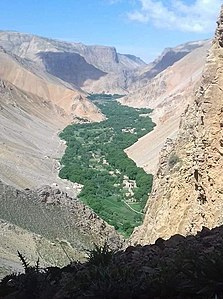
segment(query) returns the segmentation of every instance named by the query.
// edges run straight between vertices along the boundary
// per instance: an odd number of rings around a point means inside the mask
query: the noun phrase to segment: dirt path
[[[125,201],[123,201],[132,211],[138,214],[143,215],[145,215],[143,213],[139,212],[134,209]]]

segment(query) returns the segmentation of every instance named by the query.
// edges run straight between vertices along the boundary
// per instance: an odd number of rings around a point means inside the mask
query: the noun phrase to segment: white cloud
[[[215,27],[215,22],[221,6],[222,2],[221,0],[197,0],[190,4],[186,4],[186,1],[178,0],[167,0],[163,1],[151,0],[136,0],[140,3],[140,8],[132,12],[128,13],[128,18],[133,21],[137,21],[143,23],[152,23],[156,27],[172,29],[187,32],[205,33],[213,31]]]

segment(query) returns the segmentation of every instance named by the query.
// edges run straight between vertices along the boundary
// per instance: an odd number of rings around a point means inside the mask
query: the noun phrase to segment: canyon
[[[150,80],[146,85],[124,97],[119,100],[124,105],[128,105],[135,108],[148,107],[153,109],[151,116],[156,125],[154,131],[142,138],[132,146],[126,150],[127,155],[136,162],[139,167],[143,167],[147,172],[155,174],[159,159],[159,154],[167,138],[175,138],[179,128],[181,114],[182,114],[191,100],[194,91],[199,83],[206,58],[207,52],[212,42],[208,40],[203,42],[186,44],[188,48],[190,44],[193,50],[186,55],[166,68],[155,76],[154,78],[151,78],[152,74],[156,73],[160,70],[157,66],[149,71],[146,68],[146,73]],[[155,64],[159,66],[166,55],[167,55],[165,50],[163,54]],[[172,49],[171,51],[167,52],[169,56],[174,50]],[[177,58],[181,53],[181,51],[177,52]],[[185,55],[186,46],[182,51]],[[181,47],[177,47],[176,49],[181,49]]]
[[[1,212],[1,237],[0,258],[2,262],[2,274],[8,273],[9,269],[20,269],[14,247],[23,252],[31,261],[35,261],[40,253],[42,265],[56,264],[60,266],[68,262],[67,253],[70,258],[84,260],[86,256],[86,251],[94,244],[101,245],[105,242],[117,249],[124,245],[124,240],[112,227],[102,220],[91,210],[77,199],[79,190],[77,184],[59,178],[58,173],[61,167],[59,162],[66,148],[66,143],[57,136],[68,124],[75,123],[101,122],[107,118],[88,97],[89,93],[118,93],[125,96],[118,100],[123,104],[136,108],[153,108],[151,116],[156,125],[155,130],[142,138],[129,148],[125,150],[129,157],[148,172],[155,174],[157,170],[159,153],[167,138],[175,138],[177,134],[181,115],[187,106],[193,99],[193,91],[199,84],[206,55],[211,43],[209,40],[188,43],[174,48],[168,48],[153,62],[147,65],[140,58],[127,54],[119,54],[114,47],[96,46],[88,46],[78,43],[69,43],[16,32],[0,31],[0,124],[2,128],[0,135],[0,164],[1,198],[3,204],[9,202]],[[152,196],[147,205],[147,210],[143,226],[135,230],[131,242],[150,242],[155,240],[146,238],[152,229],[147,223],[149,207],[152,202],[159,179],[158,174],[155,178]],[[65,218],[67,234],[62,230],[58,233],[54,223]],[[46,227],[36,229],[44,221],[46,226],[55,227],[55,231],[48,235]],[[51,251],[51,255],[41,251],[39,247],[40,242]],[[35,226],[24,217],[27,211]],[[42,212],[45,218],[37,217]],[[14,214],[13,206],[19,214]],[[154,213],[155,206],[150,213]],[[156,230],[153,235],[158,235]],[[56,256],[54,262],[52,256]]]
[[[217,24],[216,34],[209,52],[199,85],[181,119],[180,129],[176,141],[169,139],[162,150],[160,157],[158,170],[156,174],[152,192],[146,207],[146,212],[144,222],[142,226],[136,229],[131,239],[132,243],[142,243],[142,244],[154,242],[158,238],[167,238],[175,234],[180,234],[184,235],[195,234],[204,226],[210,228],[217,226],[222,224],[222,202],[223,198],[222,187],[222,116],[223,111],[222,104],[223,97],[222,88],[223,83],[222,64],[223,45],[222,41],[223,15],[223,7],[222,9]]]

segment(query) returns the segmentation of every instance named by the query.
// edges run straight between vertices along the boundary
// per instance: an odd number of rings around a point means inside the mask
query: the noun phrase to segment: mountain
[[[21,271],[21,265],[18,260],[17,249],[32,263],[36,262],[39,257],[41,266],[62,266],[68,263],[72,260],[86,260],[88,251],[95,244],[102,246],[106,241],[110,248],[117,249],[122,245],[123,239],[116,233],[114,228],[103,221],[91,210],[78,200],[67,195],[67,194],[56,187],[43,186],[34,190],[19,190],[5,184],[0,181],[0,202],[1,206],[0,215],[1,243],[0,241],[0,277],[12,271]]]
[[[152,62],[140,68],[134,70],[128,77],[128,84],[130,93],[131,93],[149,84],[151,80],[157,75],[175,63],[183,58],[190,53],[199,48],[204,46],[208,41],[200,41],[188,42],[184,44],[179,45],[175,47],[169,48],[164,49],[162,53]]]
[[[172,48],[168,48],[164,49],[164,50],[159,57],[142,69],[142,74],[141,72],[140,80],[145,79],[149,79],[153,78],[158,74],[164,70],[171,66],[176,62],[180,60],[195,49],[202,47],[206,44],[206,41],[195,41],[193,42],[189,42]]]
[[[26,59],[27,63],[31,62],[43,70],[72,84],[72,86],[81,88],[87,92],[124,93],[128,92],[128,87],[125,82],[128,75],[132,71],[138,68],[146,65],[141,59],[132,55],[119,54],[114,47],[98,46],[88,46],[81,43],[71,43],[40,37],[33,35],[8,31],[0,31],[0,45],[6,50],[22,58]]]
[[[152,192],[146,208],[146,213],[143,225],[136,230],[132,238],[132,242],[138,242],[142,243],[153,242],[159,237],[166,238],[176,233],[185,235],[194,234],[204,226],[211,228],[216,226],[222,224],[223,196],[222,184],[223,166],[222,118],[223,108],[222,106],[223,96],[222,88],[223,84],[223,76],[222,72],[223,64],[222,58],[223,52],[223,37],[222,33],[223,21],[223,7],[222,7],[217,29],[216,34],[207,58],[201,81],[192,101],[186,110],[181,120],[180,130],[176,141],[168,140],[161,154],[158,172],[157,172]]]
[[[159,149],[165,138],[175,134],[179,123],[179,116],[190,99],[191,92],[199,80],[209,42],[198,42],[190,46],[186,45],[166,51],[156,62],[148,66],[137,57],[127,54],[118,54],[114,47],[94,46],[86,46],[82,44],[63,42],[21,33],[0,31],[0,124],[2,128],[0,135],[0,196],[1,205],[0,222],[1,230],[5,234],[1,236],[0,259],[5,266],[3,272],[11,267],[17,270],[15,247],[21,251],[33,262],[40,252],[43,265],[54,264],[62,265],[68,257],[82,259],[86,257],[85,251],[92,247],[93,242],[100,245],[105,241],[117,248],[124,242],[113,228],[100,219],[88,208],[76,199],[82,186],[58,178],[59,162],[64,152],[66,144],[58,138],[58,133],[71,122],[81,122],[101,121],[106,118],[97,107],[86,98],[87,92],[129,93],[131,83],[133,83],[132,91],[138,86],[146,85],[120,101],[124,104],[140,107],[154,107],[153,117],[158,126],[148,145],[141,148],[136,144],[137,155],[132,158],[145,166],[148,161],[148,154],[154,152],[157,158]],[[127,152],[131,158],[131,149],[127,149]],[[51,249],[53,253],[49,256]]]
[[[7,183],[19,188],[39,186],[47,181],[49,184],[57,182],[64,186],[62,180],[58,181],[57,174],[58,160],[62,155],[64,146],[57,135],[58,131],[62,129],[68,124],[79,119],[90,121],[99,121],[104,119],[98,108],[85,98],[85,94],[82,92],[73,88],[66,83],[33,66],[27,65],[26,59],[20,58],[1,49],[0,52],[0,61],[1,65],[0,74],[0,124],[3,129],[0,133],[0,137],[1,141],[0,146],[1,153],[0,166],[0,179]]]
[[[101,86],[103,86],[106,93],[114,92],[122,94],[126,94],[130,99],[132,96],[132,100],[124,102],[120,102],[134,107],[148,107],[147,106],[147,99],[145,95],[143,95],[143,90],[152,84],[154,78],[167,69],[191,53],[194,53],[194,54],[195,60],[200,61],[200,65],[204,64],[205,51],[210,47],[210,43],[209,39],[204,41],[199,41],[189,42],[178,46],[173,48],[166,48],[160,56],[152,62],[147,65],[141,65],[132,69],[122,70],[122,72],[110,73],[105,76],[101,76],[99,80],[94,81],[90,79],[90,83],[89,88],[86,84],[86,91],[100,93],[101,91]],[[133,57],[133,59],[131,55],[126,54],[125,57],[127,56],[138,62],[139,58]],[[141,98],[145,96],[145,103],[141,102],[141,106],[137,102],[143,99]],[[185,59],[185,63],[193,63],[192,58],[187,62]],[[159,88],[163,89],[163,86],[159,86]],[[195,53],[196,49],[197,51],[197,56]],[[140,100],[138,99],[138,95],[140,96]]]
[[[38,68],[69,83],[72,87],[79,88],[89,93],[112,93],[127,94],[148,84],[151,79],[164,70],[194,50],[205,45],[204,41],[191,42],[172,48],[168,48],[153,62],[147,65],[138,57],[128,54],[119,54],[114,47],[91,45],[85,45],[81,43],[74,43],[55,40],[28,34],[10,31],[0,31],[0,44],[5,50],[25,59],[27,64],[35,65]]]
[[[83,92],[72,87],[65,82],[60,80],[59,79],[40,69],[31,64],[31,65],[24,59],[12,54],[7,52],[3,48],[0,51],[0,61],[1,63],[0,78],[11,83],[15,86],[26,92],[30,93],[45,99],[54,103],[57,107],[62,109],[66,115],[75,117],[75,111],[73,108],[73,104],[80,101],[80,104],[90,103],[89,101],[84,99],[85,95]],[[84,115],[83,113],[83,117],[92,117],[89,115]],[[94,121],[94,115],[92,119]],[[95,111],[96,113],[96,106]]]
[[[105,118],[97,107],[86,98],[86,93],[70,84],[51,74],[36,64],[7,50],[0,48],[0,124],[1,128],[0,135],[0,199],[1,203],[0,222],[1,237],[0,248],[0,275],[21,269],[15,252],[18,250],[25,254],[32,263],[39,257],[44,265],[64,265],[70,259],[86,259],[86,250],[91,249],[94,243],[100,245],[107,241],[112,246],[120,246],[122,239],[115,231],[113,227],[109,226],[87,207],[76,199],[81,187],[65,180],[58,178],[58,173],[60,166],[59,162],[65,150],[65,144],[58,136],[59,132],[71,122],[82,122],[101,121]]]
[[[181,116],[190,100],[194,89],[200,80],[206,57],[209,48],[212,42],[208,41],[189,43],[177,47],[169,52],[166,50],[162,56],[153,63],[150,75],[156,71],[160,70],[161,61],[169,67],[158,73],[155,77],[149,80],[147,84],[119,100],[122,104],[134,107],[148,107],[154,109],[151,115],[153,120],[156,124],[155,130],[142,138],[136,143],[126,150],[127,155],[134,160],[138,166],[143,167],[148,173],[155,173],[158,165],[159,153],[167,138],[174,138],[178,131]],[[175,62],[168,59],[170,52],[176,53]],[[184,57],[179,59],[182,54]]]

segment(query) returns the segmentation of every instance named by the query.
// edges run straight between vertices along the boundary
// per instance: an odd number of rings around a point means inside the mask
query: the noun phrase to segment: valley
[[[157,59],[147,65],[139,58],[132,55],[118,53],[114,47],[102,46],[89,46],[78,43],[71,43],[18,32],[0,31],[0,127],[0,202],[1,206],[0,217],[0,276],[21,268],[16,252],[21,251],[33,264],[39,257],[41,266],[63,266],[71,260],[86,261],[87,253],[95,245],[101,247],[104,243],[114,250],[125,247],[128,242],[138,242],[137,228],[145,222],[144,215],[148,214],[148,203],[153,196],[160,151],[167,138],[175,138],[179,129],[180,116],[192,99],[193,92],[200,80],[207,51],[210,46],[210,41],[197,41],[166,49]]]
[[[129,158],[123,150],[133,144],[141,137],[153,130],[155,125],[150,118],[151,109],[136,109],[129,107],[120,105],[115,99],[121,96],[103,95],[90,95],[88,99],[92,100],[106,117],[106,120],[98,123],[83,123],[68,125],[59,136],[66,141],[67,148],[61,162],[62,168],[59,175],[62,179],[67,179],[73,182],[83,185],[79,198],[90,207],[104,220],[115,227],[118,231],[126,236],[130,235],[133,229],[141,223],[143,216],[143,209],[145,205],[152,186],[152,175],[148,174],[141,168],[137,167],[134,161]]]
[[[209,35],[214,27],[219,0],[168,1],[148,0],[124,1],[108,0],[82,1],[36,1],[29,3],[25,1],[0,1],[0,10],[4,13],[0,19],[0,278],[0,299],[71,299],[75,298],[114,299],[223,299],[223,60],[223,6],[222,4],[213,41]]]

